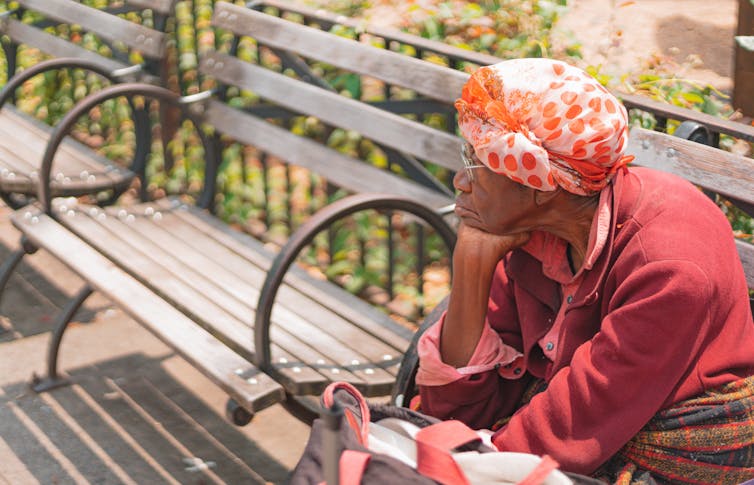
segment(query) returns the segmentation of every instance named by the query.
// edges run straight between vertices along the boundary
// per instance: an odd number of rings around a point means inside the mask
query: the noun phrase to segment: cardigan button
[[[571,295],[570,294],[567,298],[567,302],[568,304],[572,303],[573,299],[573,296]]]
[[[520,375],[522,373],[522,369],[520,368],[515,368],[514,370],[514,374],[516,375]]]
[[[552,351],[554,347],[554,344],[552,342],[548,342],[545,347],[546,350],[548,351]]]

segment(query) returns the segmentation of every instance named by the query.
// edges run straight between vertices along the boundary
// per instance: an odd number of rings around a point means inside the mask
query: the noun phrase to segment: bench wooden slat
[[[468,74],[397,53],[333,35],[326,32],[281,19],[229,3],[216,3],[213,21],[214,26],[230,30],[238,35],[253,37],[265,45],[294,52],[308,58],[320,61],[358,73],[376,78],[391,84],[411,89],[428,97],[452,104],[460,95],[462,86],[468,78]]]
[[[233,288],[250,300],[250,310],[255,310],[260,288],[265,281],[266,271],[218,241],[214,234],[207,234],[199,231],[174,212],[165,216],[159,224],[160,228],[151,229],[147,234],[153,234],[157,231],[163,231],[176,240],[191,240],[191,246],[196,252],[211,255],[219,266],[227,269],[232,276],[217,275],[219,282]],[[313,322],[329,322],[321,331],[328,333],[364,354],[370,360],[384,360],[385,355],[404,351],[406,339],[395,339],[390,333],[385,340],[366,331],[329,308],[325,309],[317,298],[304,291],[300,291],[288,284],[283,284],[278,295],[278,301],[287,311]],[[344,299],[348,300],[347,293],[341,289],[336,296],[342,304]],[[173,247],[174,241],[162,238],[160,244],[169,243]],[[234,278],[243,278],[243,282],[234,283]],[[249,283],[255,287],[251,289],[242,288]],[[293,318],[289,315],[280,315],[280,318]]]
[[[163,58],[165,46],[165,35],[157,31],[116,16],[104,11],[69,0],[19,0],[18,2],[21,7],[39,12],[50,18],[67,23],[79,25],[85,30],[92,32],[105,39],[116,42],[121,42],[151,58]]]
[[[110,211],[104,221],[98,216],[96,226],[86,214],[92,208],[78,207],[76,216],[72,218],[61,216],[61,220],[82,238],[99,249],[173,305],[196,320],[204,322],[208,330],[241,352],[240,347],[246,350],[245,355],[251,356],[252,337],[249,323],[253,318],[253,306],[240,300],[246,298],[255,302],[259,292],[245,281],[218,264],[221,254],[214,252],[204,257],[202,249],[212,249],[194,245],[202,242],[195,236],[190,238],[192,245],[185,244],[182,239],[161,227],[171,216],[169,212],[161,212],[161,221],[157,224],[140,215],[125,222],[125,212],[119,217]],[[380,342],[354,333],[344,321],[338,329],[354,341],[352,346],[361,342],[370,357],[351,349],[281,305],[272,316],[276,323],[275,342],[286,351],[283,355],[276,355],[275,365],[297,391],[301,393],[304,383],[316,392],[323,386],[313,387],[302,371],[305,366],[324,368],[329,377],[349,381],[373,395],[377,389],[382,393],[389,391],[397,372],[397,361],[383,364],[391,364],[390,374],[373,364],[369,371],[356,365],[353,360],[365,365],[371,360],[383,365]],[[325,315],[334,328],[339,326],[335,315]],[[221,335],[229,329],[237,335],[233,337]],[[299,299],[294,304],[307,306],[306,299]],[[333,377],[332,368],[339,374]],[[306,343],[299,341],[303,335]],[[160,248],[170,248],[169,252]]]
[[[285,279],[286,284],[318,301],[381,340],[400,350],[407,348],[413,334],[411,331],[399,325],[384,314],[359,298],[344,291],[340,291],[334,294],[330,283],[313,279],[302,270],[294,266],[290,270]],[[269,270],[272,256],[268,256],[261,243],[247,235],[231,229],[219,220],[196,208],[189,207],[187,212],[181,211],[174,213],[201,232],[205,232],[231,250],[250,260],[265,271]]]
[[[241,405],[253,412],[285,399],[282,386],[258,370],[250,363],[191,321],[184,315],[104,257],[47,215],[38,213],[31,217],[20,216],[20,211],[14,218],[14,222],[34,244],[44,248],[116,303],[133,318],[138,321],[204,373]]]
[[[128,261],[128,265],[121,268],[130,271],[138,281],[154,290],[170,305],[182,313],[189,315],[218,340],[249,361],[253,360],[252,335],[249,326],[229,313],[226,309],[203,293],[178,279],[169,277],[169,270],[149,255],[151,248],[145,247],[137,241],[127,241],[120,237],[117,232],[121,227],[116,223],[114,228],[110,227],[114,221],[100,220],[103,213],[100,209],[91,207],[86,209],[76,206],[74,220],[61,216],[69,224],[67,228],[83,240],[99,241],[101,247],[96,248],[111,261]],[[281,349],[277,344],[272,347],[272,354],[277,360],[284,359],[290,365],[282,366],[279,373],[298,384],[297,392],[304,392],[309,389],[321,390],[327,381],[322,375],[305,367],[299,363],[300,358]],[[296,373],[292,368],[299,364],[300,370]],[[278,339],[285,340],[286,335],[277,335]],[[56,209],[60,209],[60,201],[56,201],[57,205]],[[87,212],[90,218],[83,214],[82,210]],[[61,213],[69,211],[67,207]],[[132,272],[136,268],[138,273]]]
[[[8,135],[8,139],[1,141],[16,150],[24,153],[26,160],[32,165],[38,165],[46,148],[52,129],[41,121],[23,113],[12,106],[5,106],[0,113],[0,130]],[[93,173],[104,172],[108,175],[113,183],[117,183],[123,178],[124,174],[118,172],[129,172],[84,144],[68,136],[58,150],[53,168],[55,172],[62,172],[69,176],[79,176],[81,171],[86,170]],[[56,165],[60,160],[69,168],[69,172],[56,169]]]
[[[255,311],[261,285],[264,281],[265,273],[251,263],[233,257],[224,247],[194,231],[180,238],[173,232],[186,224],[166,211],[158,223],[148,218],[135,218],[131,223],[121,223],[117,233],[136,232],[155,261],[160,261],[170,274],[180,277],[187,272],[195,274],[199,281],[190,278],[191,284],[201,293],[216,301],[237,319],[246,322],[249,327]],[[355,368],[349,371],[367,387],[379,386],[388,389],[397,373],[397,362],[384,362],[383,355],[394,354],[395,350],[365,333],[301,293],[296,292],[288,299],[284,290],[279,294],[280,300],[273,311],[272,320],[279,328],[307,343],[285,349],[299,358],[301,355],[300,347],[315,349],[322,355],[327,356],[342,370],[370,362],[393,364],[366,373],[361,369]],[[164,252],[160,248],[171,248]]]
[[[214,100],[209,103],[205,119],[220,131],[240,142],[251,145],[282,159],[289,163],[303,167],[319,174],[326,174],[329,181],[338,186],[354,192],[382,192],[409,197],[435,208],[442,207],[452,201],[448,197],[361,161],[347,156],[314,141],[296,135],[285,129],[276,126]]]
[[[740,200],[750,204],[754,203],[754,159],[749,158],[665,134],[634,127],[630,133],[627,153],[635,156],[634,164],[676,174],[699,186],[725,196]]]
[[[670,119],[681,121],[691,120],[707,126],[711,131],[743,139],[750,142],[754,142],[754,127],[739,122],[723,119],[712,115],[683,108],[667,103],[654,100],[645,96],[631,95],[616,92],[615,94],[622,100],[624,105],[628,108],[648,108],[656,115],[664,116]]]
[[[245,279],[232,273],[217,262],[221,257],[216,246],[204,255],[196,245],[201,242],[197,235],[190,236],[191,245],[185,244],[185,239],[175,237],[162,227],[164,222],[172,218],[170,212],[164,212],[159,224],[152,224],[149,219],[139,218],[124,224],[120,218],[111,217],[102,223],[112,227],[113,232],[151,257],[153,266],[163,269],[159,272],[169,275],[170,279],[181,279],[184,285],[190,286],[199,294],[203,295],[244,325],[246,329],[245,345],[251,350],[251,324],[253,320],[255,304],[259,291]],[[272,319],[280,330],[276,335],[278,345],[300,362],[295,365],[302,366],[320,360],[330,368],[337,367],[340,374],[339,379],[346,380],[362,388],[377,386],[388,389],[395,377],[379,369],[367,375],[361,370],[349,372],[345,369],[352,360],[367,360],[364,356],[310,323],[309,319],[295,314],[282,305],[273,312]],[[131,266],[131,262],[122,256],[118,259],[138,274],[144,274],[149,268]],[[214,316],[206,313],[195,316],[213,326]],[[291,356],[276,360],[276,364],[293,365]],[[250,265],[245,265],[245,269],[252,275],[260,276],[260,271]],[[287,334],[289,346],[282,346],[280,338],[281,333]],[[365,344],[365,348],[377,347],[380,343],[372,339]],[[160,294],[161,282],[150,283]],[[306,299],[294,303],[307,307]],[[305,360],[304,356],[314,356],[315,361]],[[348,332],[347,328],[341,324],[342,331]],[[257,278],[260,286],[264,278]],[[299,376],[291,376],[292,382]],[[333,327],[339,322],[332,321]],[[169,252],[160,249],[170,248]]]
[[[203,71],[227,84],[242,87],[293,111],[314,116],[331,125],[355,131],[378,142],[453,170],[459,169],[461,165],[459,153],[462,143],[459,137],[440,131],[429,126],[340,95],[246,62],[225,54],[214,52],[205,57],[201,64]]]
[[[397,30],[369,24],[365,26],[362,20],[344,16],[321,9],[313,9],[299,4],[295,4],[285,0],[262,0],[264,5],[277,8],[282,11],[296,13],[322,23],[338,24],[353,28],[358,32],[365,32],[369,34],[413,46],[419,50],[427,51],[451,58],[458,58],[481,65],[495,64],[502,59],[485,53],[459,48],[443,42],[435,41],[420,37]],[[330,30],[326,28],[322,30]]]
[[[49,134],[50,129],[7,106],[0,113],[0,150],[3,154],[0,158],[0,189],[10,192],[36,195],[38,180],[34,175],[42,158]],[[135,175],[130,171],[116,165],[75,140],[67,139],[58,152],[53,169],[52,193],[56,196],[78,195],[84,192],[89,193],[116,188],[122,189],[127,187]],[[15,174],[11,177],[3,174],[3,168]]]
[[[103,57],[94,52],[15,19],[11,18],[0,23],[3,32],[11,38],[16,43],[34,46],[49,55],[60,58],[77,58],[86,60],[100,65],[112,72],[129,66],[116,60]]]

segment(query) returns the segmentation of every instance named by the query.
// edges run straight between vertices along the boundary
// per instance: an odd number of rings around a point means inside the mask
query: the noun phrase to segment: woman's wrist
[[[474,353],[485,324],[491,282],[499,260],[481,257],[479,253],[466,252],[461,254],[454,254],[454,274],[448,308],[443,326],[440,342],[440,351],[444,362],[455,367],[465,366]]]

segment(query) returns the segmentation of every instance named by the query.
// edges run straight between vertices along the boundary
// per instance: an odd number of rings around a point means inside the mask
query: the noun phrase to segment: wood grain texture
[[[304,57],[324,62],[361,74],[370,76],[392,84],[411,89],[427,97],[450,103],[460,96],[462,86],[468,78],[468,74],[432,63],[330,34],[317,29],[308,27],[225,2],[216,4],[213,20],[213,26],[227,29],[238,35],[249,36],[269,46],[298,53]]]
[[[448,197],[357,159],[349,157],[312,140],[298,136],[285,129],[273,125],[263,120],[230,107],[218,101],[212,101],[209,105],[206,114],[206,120],[222,133],[230,136],[240,142],[251,145],[280,158],[291,164],[301,166],[325,177],[334,184],[354,192],[380,192],[407,196],[432,207],[442,207],[451,202]]]
[[[682,177],[693,183],[711,191],[749,203],[754,203],[754,159],[748,158],[718,149],[665,134],[640,128],[633,128],[630,133],[627,153],[635,156],[634,164],[672,173]]]
[[[459,154],[463,141],[458,137],[404,117],[377,108],[357,100],[351,99],[304,82],[285,76],[221,53],[211,53],[202,61],[203,71],[227,84],[242,87],[293,111],[314,116],[329,124],[361,133],[365,137],[404,152],[453,170],[458,170],[461,166]]]
[[[118,61],[104,57],[94,52],[84,48],[32,26],[11,18],[0,24],[3,25],[3,32],[7,35],[16,43],[21,44],[25,44],[36,47],[51,56],[61,58],[67,57],[84,59],[101,65],[109,71],[113,71],[127,67],[127,65]]]
[[[28,218],[23,211],[14,216],[14,222],[35,244],[48,250],[94,287],[109,297],[133,318],[151,331],[204,373],[240,404],[253,412],[284,399],[283,387],[256,369],[253,365],[193,322],[163,299],[159,297],[47,215],[37,213]],[[240,374],[254,377],[241,378]]]
[[[221,231],[195,216],[199,211],[164,201],[135,206],[128,210],[116,207],[102,209],[57,199],[54,206],[58,219],[67,230],[130,276],[237,354],[250,361],[254,358],[252,327],[257,298],[273,256],[258,243],[248,246],[228,235],[231,231],[226,225]],[[299,271],[292,279],[294,285],[285,284],[278,295],[278,301],[272,315],[273,367],[271,371],[288,392],[296,394],[317,394],[332,380],[350,381],[367,395],[383,395],[391,392],[403,350],[407,347],[410,336],[401,326],[380,324],[386,316],[361,303],[380,316],[373,322],[374,313],[359,311],[362,306],[346,304],[355,297],[328,283],[326,291],[310,283],[312,278]]]
[[[362,32],[393,41],[413,46],[418,50],[434,53],[451,58],[460,59],[480,65],[487,65],[496,63],[503,60],[492,55],[460,48],[444,43],[420,37],[397,30],[369,24],[364,25],[362,20],[335,14],[323,9],[315,9],[281,0],[264,0],[262,3],[285,12],[294,12],[320,23],[338,24],[354,28],[358,32]]]
[[[631,95],[615,92],[616,96],[620,98],[625,106],[630,109],[634,108],[651,110],[655,115],[663,116],[669,119],[681,121],[692,120],[704,125],[708,127],[712,132],[724,134],[743,139],[754,143],[754,127],[738,122],[727,120],[711,115],[694,111],[651,99],[645,96]]]
[[[5,106],[0,114],[0,191],[33,195],[37,193],[39,181],[36,175],[52,128],[16,110],[11,106]],[[77,141],[68,138],[61,147],[55,159],[51,187],[54,196],[69,196],[127,187],[136,175],[129,170],[118,166]]]
[[[164,54],[166,38],[162,33],[111,14],[107,12],[90,7],[71,0],[22,0],[18,2],[21,7],[36,11],[52,19],[62,22],[79,25],[85,30],[95,33],[105,39],[112,41],[121,42],[151,58],[162,58]]]

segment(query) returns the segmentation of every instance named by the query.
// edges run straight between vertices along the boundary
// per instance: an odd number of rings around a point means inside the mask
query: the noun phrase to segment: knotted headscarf
[[[623,155],[627,141],[627,112],[620,102],[592,77],[579,68],[551,59],[530,58],[505,61],[478,69],[469,79],[455,105],[459,113],[459,125],[462,135],[472,146],[479,160],[496,173],[504,174],[514,181],[539,190],[552,191],[558,186],[577,195],[591,195],[605,187],[617,170],[629,163],[633,157]]]

